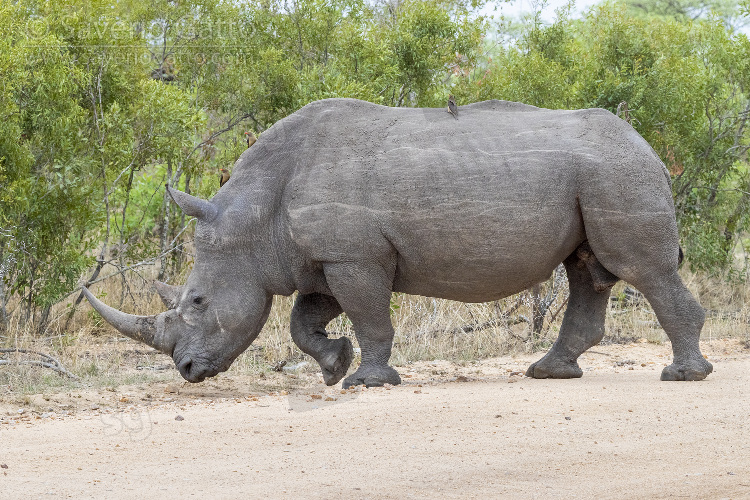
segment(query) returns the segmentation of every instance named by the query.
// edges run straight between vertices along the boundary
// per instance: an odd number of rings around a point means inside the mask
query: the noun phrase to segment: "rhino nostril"
[[[186,377],[189,375],[192,367],[192,359],[188,357],[189,358],[184,358],[178,366],[178,369],[183,376]]]

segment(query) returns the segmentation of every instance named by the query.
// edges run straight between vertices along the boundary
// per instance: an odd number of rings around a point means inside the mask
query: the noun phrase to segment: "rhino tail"
[[[681,265],[684,259],[684,254],[683,250],[681,246],[678,246],[678,266]]]

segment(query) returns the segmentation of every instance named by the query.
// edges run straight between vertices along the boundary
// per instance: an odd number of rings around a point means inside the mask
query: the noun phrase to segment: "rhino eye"
[[[201,305],[203,302],[203,298],[201,297],[196,297],[193,299],[193,303],[196,305]]]

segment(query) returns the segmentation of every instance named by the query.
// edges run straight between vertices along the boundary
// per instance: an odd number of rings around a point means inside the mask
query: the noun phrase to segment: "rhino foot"
[[[713,370],[712,364],[702,358],[698,360],[692,360],[687,363],[674,363],[664,368],[661,375],[661,381],[697,381],[705,379]]]
[[[328,386],[336,385],[346,374],[354,357],[352,343],[347,337],[340,337],[329,342],[326,352],[322,355],[318,361],[321,368],[325,384]]]
[[[369,366],[361,365],[356,372],[345,379],[342,385],[344,389],[354,386],[361,385],[365,385],[365,387],[379,387],[385,384],[398,385],[401,383],[401,379],[397,371],[391,367],[386,365]]]
[[[540,360],[530,365],[524,376],[538,379],[551,378],[559,379],[580,378],[584,373],[576,361],[565,360],[558,358],[550,358],[549,354]]]

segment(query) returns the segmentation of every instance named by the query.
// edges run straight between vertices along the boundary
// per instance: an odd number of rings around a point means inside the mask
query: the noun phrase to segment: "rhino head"
[[[144,343],[172,357],[181,375],[190,382],[198,382],[227,370],[237,356],[245,350],[259,334],[268,316],[273,296],[264,288],[259,264],[253,252],[247,252],[248,241],[225,236],[227,226],[231,226],[232,212],[211,201],[206,201],[167,187],[171,196],[187,215],[197,217],[195,265],[185,285],[173,286],[158,282],[154,285],[168,311],[153,316],[141,316],[124,313],[102,303],[84,287],[83,292],[97,312],[109,323],[124,335]]]

